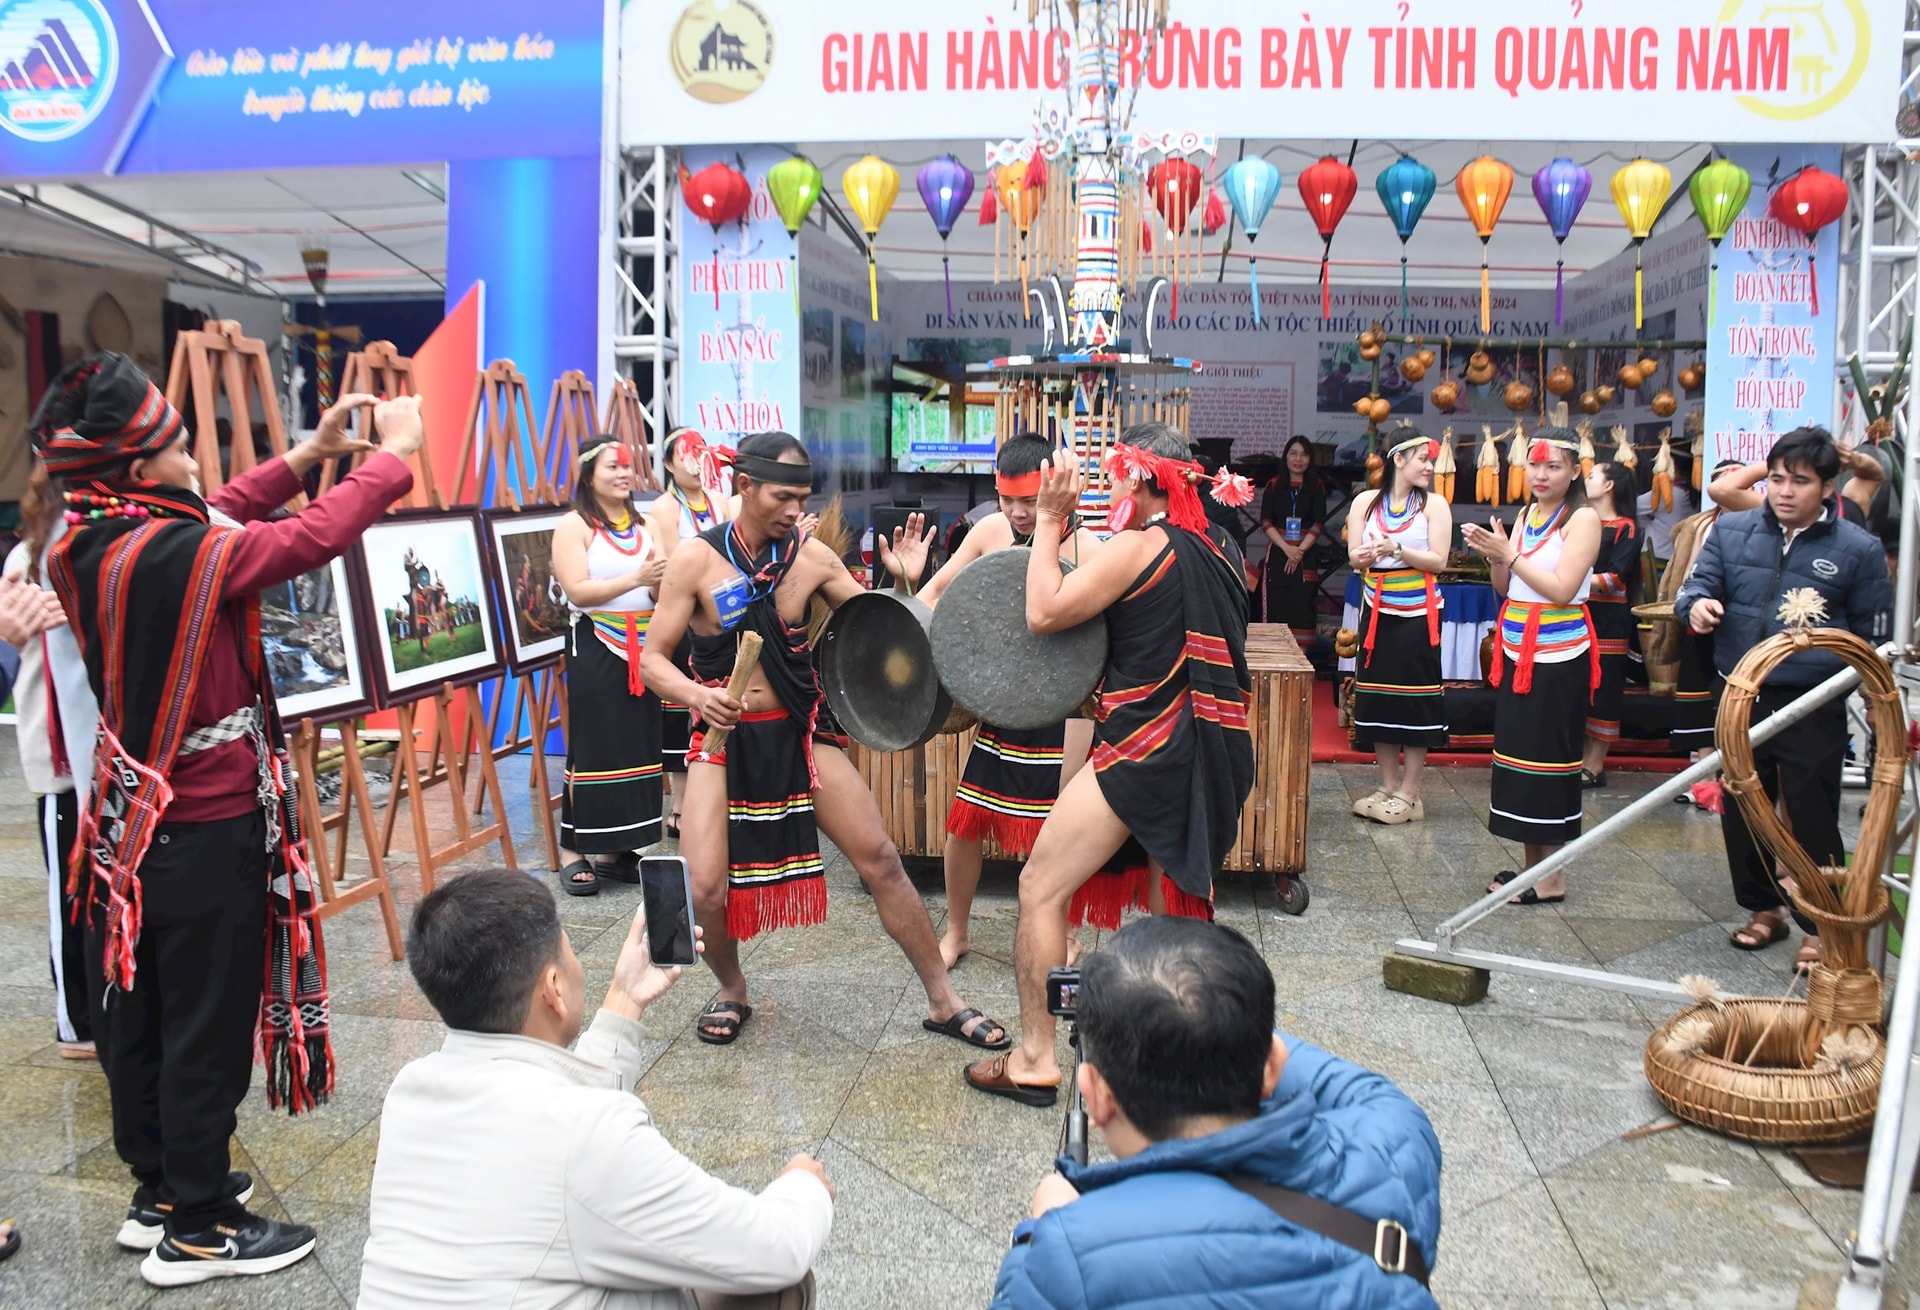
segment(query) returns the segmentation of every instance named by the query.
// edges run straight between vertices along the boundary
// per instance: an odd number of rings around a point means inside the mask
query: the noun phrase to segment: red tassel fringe
[[[1069,925],[1075,929],[1089,925],[1108,931],[1119,929],[1124,911],[1130,908],[1145,912],[1149,910],[1150,870],[1144,866],[1134,866],[1123,870],[1101,870],[1076,892],[1069,906]],[[1161,875],[1161,888],[1167,914],[1210,922],[1214,919],[1213,901],[1189,895],[1169,878]]]
[[[946,827],[948,835],[966,840],[992,841],[1008,852],[1024,856],[1030,853],[1044,823],[1042,818],[1024,819],[998,813],[967,802],[956,800],[950,809]]]
[[[826,921],[827,913],[827,889],[823,875],[766,887],[729,887],[727,902],[727,931],[735,941],[746,941],[762,933],[789,928],[815,926]]]

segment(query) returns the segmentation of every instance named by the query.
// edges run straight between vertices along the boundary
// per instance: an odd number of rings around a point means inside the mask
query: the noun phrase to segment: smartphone
[[[640,876],[650,954],[654,964],[662,967],[694,965],[698,960],[690,879],[686,860],[679,856],[644,856],[641,861]]]

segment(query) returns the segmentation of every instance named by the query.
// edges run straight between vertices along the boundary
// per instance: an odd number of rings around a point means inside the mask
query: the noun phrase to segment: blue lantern
[[[1407,317],[1407,261],[1406,244],[1434,194],[1437,180],[1434,172],[1410,156],[1403,155],[1376,177],[1376,191],[1395,228],[1401,244],[1402,319]]]
[[[1274,204],[1282,184],[1282,175],[1279,169],[1263,158],[1257,156],[1238,160],[1226,169],[1223,176],[1223,187],[1236,219],[1247,235],[1250,247]],[[1256,264],[1249,249],[1249,272],[1254,323],[1258,326],[1262,323]]]
[[[1560,250],[1590,193],[1593,179],[1589,169],[1562,155],[1532,175],[1533,193],[1556,238],[1556,294],[1555,325],[1560,326],[1563,318],[1563,261]]]
[[[930,161],[919,170],[916,177],[917,189],[942,241],[943,279],[946,283],[947,316],[953,315],[946,243],[954,225],[965,209],[976,185],[971,173],[954,155],[948,154]]]

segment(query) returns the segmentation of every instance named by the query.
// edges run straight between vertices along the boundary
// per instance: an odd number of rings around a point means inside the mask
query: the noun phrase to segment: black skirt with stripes
[[[576,615],[565,652],[570,710],[566,780],[561,809],[561,845],[584,855],[638,851],[660,841],[662,804],[661,703],[652,691],[636,698],[629,689],[627,663],[598,639],[590,616]]]
[[[1354,675],[1353,738],[1355,749],[1368,750],[1380,745],[1445,746],[1447,738],[1440,651],[1430,640],[1427,616],[1382,613],[1373,631],[1374,649],[1361,652]],[[1363,610],[1359,632],[1368,632],[1371,614]]]
[[[1503,674],[1496,703],[1489,829],[1496,836],[1535,845],[1559,846],[1581,835],[1582,793],[1580,774],[1584,752],[1592,672],[1588,651],[1570,660],[1533,663],[1531,689],[1525,694],[1514,693],[1515,661],[1503,652]]]

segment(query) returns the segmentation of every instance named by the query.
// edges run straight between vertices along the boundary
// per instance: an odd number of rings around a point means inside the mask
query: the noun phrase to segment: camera
[[[1072,967],[1055,967],[1050,970],[1047,977],[1047,1007],[1050,1015],[1071,1020],[1076,1017],[1078,992],[1081,980],[1080,969]]]

